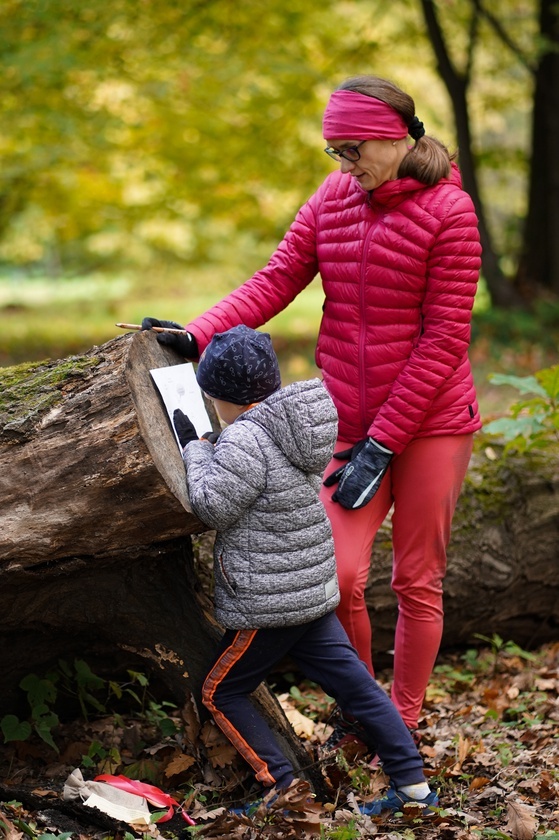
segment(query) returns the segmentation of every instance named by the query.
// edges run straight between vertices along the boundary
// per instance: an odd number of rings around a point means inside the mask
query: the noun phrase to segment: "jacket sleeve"
[[[422,328],[420,337],[406,364],[395,381],[387,399],[379,411],[369,430],[370,435],[397,453],[401,452],[418,431],[433,400],[467,356],[471,332],[471,317],[481,262],[481,250],[476,215],[469,194],[459,190],[442,223],[428,259],[426,290],[422,306]]]
[[[316,219],[314,209],[320,193],[316,193],[299,211],[293,223],[266,266],[208,311],[186,325],[185,329],[194,335],[201,354],[215,333],[224,331],[242,323],[254,329],[260,327],[288,306],[295,298],[313,279],[318,271],[316,251]]]
[[[203,441],[194,441],[185,447],[183,457],[186,467],[188,493],[193,511],[209,528],[222,530],[231,526],[249,509],[266,486],[266,465],[254,434],[244,432],[240,437],[232,427],[228,427],[221,434],[215,447]]]

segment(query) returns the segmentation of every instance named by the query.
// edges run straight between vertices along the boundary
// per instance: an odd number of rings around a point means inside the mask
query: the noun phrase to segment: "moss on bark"
[[[89,370],[97,366],[101,360],[94,355],[72,356],[64,360],[25,363],[7,368],[0,368],[0,439],[19,441],[28,436],[34,423],[63,398],[61,387],[73,378],[83,376]]]

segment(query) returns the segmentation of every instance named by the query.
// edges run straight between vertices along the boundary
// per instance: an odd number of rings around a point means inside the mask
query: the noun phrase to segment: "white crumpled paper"
[[[63,799],[68,800],[81,799],[86,806],[96,808],[115,819],[128,823],[149,825],[151,821],[149,806],[145,798],[119,789],[104,782],[85,781],[79,768],[76,768],[65,781],[63,792]]]

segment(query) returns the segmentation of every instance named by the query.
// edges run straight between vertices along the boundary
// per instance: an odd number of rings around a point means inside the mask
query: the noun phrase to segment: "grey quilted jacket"
[[[329,521],[318,497],[322,474],[331,457],[337,433],[337,412],[320,379],[290,384],[244,413],[222,432],[215,447],[205,441],[195,441],[187,445],[183,454],[192,509],[205,524],[217,531],[214,552],[216,617],[223,626],[232,629],[275,627],[303,624],[332,611],[339,602],[333,543]]]

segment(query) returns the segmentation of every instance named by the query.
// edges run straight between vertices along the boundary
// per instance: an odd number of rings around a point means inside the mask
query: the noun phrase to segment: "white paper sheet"
[[[135,795],[133,799],[141,804],[135,807],[129,805],[128,802],[124,803],[110,801],[104,797],[102,797],[93,792],[84,802],[85,806],[96,808],[114,819],[124,822],[138,824],[149,825],[151,821],[151,815],[146,800]]]
[[[202,393],[197,383],[193,363],[187,363],[149,370],[162,398],[174,432],[173,417],[174,410],[179,408],[188,416],[195,428],[198,436],[212,430],[212,425],[203,400]],[[182,452],[178,438],[175,431],[177,442]]]

